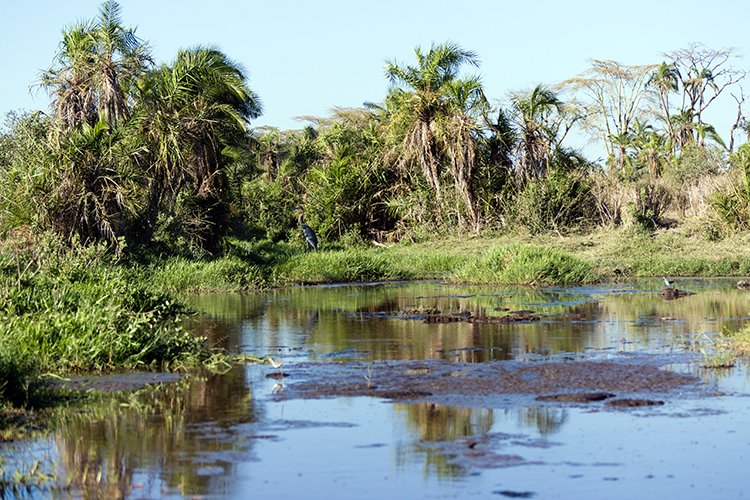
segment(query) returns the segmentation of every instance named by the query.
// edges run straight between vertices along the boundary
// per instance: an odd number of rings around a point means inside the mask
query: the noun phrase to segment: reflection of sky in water
[[[110,469],[127,465],[124,489],[134,498],[173,497],[200,495],[235,498],[351,498],[500,497],[498,492],[535,492],[535,498],[614,498],[653,497],[726,498],[744,495],[745,458],[750,449],[750,405],[748,373],[741,367],[725,372],[701,370],[693,363],[683,361],[668,368],[693,373],[728,395],[697,400],[677,396],[662,407],[617,411],[593,406],[525,405],[515,408],[464,408],[424,404],[388,403],[369,398],[274,401],[271,392],[285,383],[264,377],[276,370],[268,366],[246,366],[225,377],[205,377],[162,399],[135,398],[109,412],[63,421],[52,439],[19,444],[4,464],[27,470],[38,458],[63,479],[86,453]],[[535,361],[566,352],[601,359],[635,351],[665,354],[690,348],[690,343],[717,331],[741,327],[750,311],[750,293],[734,291],[729,280],[683,280],[677,285],[700,293],[671,303],[657,298],[658,280],[640,283],[534,290],[420,283],[358,288],[344,286],[277,291],[264,295],[195,298],[206,315],[195,326],[216,344],[237,351],[273,356],[288,365],[308,360],[319,361],[442,358],[473,363],[513,358]],[[494,314],[497,307],[531,308],[546,316],[542,322],[516,325],[426,324],[396,317],[396,313],[412,307]],[[487,462],[502,463],[509,458],[522,465],[486,468]]]
[[[259,461],[240,464],[237,468],[236,494],[249,490],[260,497],[283,498],[363,498],[488,497],[495,491],[535,492],[540,498],[623,498],[685,495],[690,498],[733,497],[744,492],[744,457],[750,449],[750,441],[744,431],[750,423],[750,398],[717,398],[705,401],[678,400],[658,409],[595,412],[578,408],[525,408],[508,410],[462,409],[469,414],[490,412],[493,421],[488,434],[502,436],[476,448],[496,454],[520,456],[528,465],[494,468],[475,467],[441,453],[441,447],[420,439],[424,430],[415,428],[405,404],[389,404],[365,397],[324,401],[287,401],[267,405],[267,421],[309,421],[335,423],[348,422],[356,426],[331,425],[310,429],[278,430],[278,440],[261,440],[253,447]],[[470,443],[464,434],[444,437]]]

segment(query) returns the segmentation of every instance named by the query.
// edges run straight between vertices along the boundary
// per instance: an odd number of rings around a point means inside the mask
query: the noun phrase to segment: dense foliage
[[[589,70],[564,82],[512,93],[503,103],[493,105],[485,95],[481,78],[466,72],[480,67],[478,55],[453,43],[432,44],[428,49],[415,48],[415,63],[385,62],[385,72],[391,87],[381,103],[370,103],[359,109],[339,109],[329,118],[314,118],[300,131],[249,128],[262,111],[259,98],[250,88],[242,68],[217,49],[199,46],[180,51],[171,63],[154,62],[147,43],[122,23],[118,3],[106,0],[96,18],[67,28],[52,67],[41,74],[41,84],[52,96],[52,113],[10,114],[0,144],[0,226],[4,231],[21,226],[53,231],[71,243],[91,244],[103,241],[118,250],[156,249],[190,256],[223,253],[227,236],[298,241],[294,209],[304,207],[308,224],[317,229],[324,242],[394,241],[494,229],[524,228],[532,233],[631,223],[648,231],[688,214],[722,225],[711,237],[750,227],[747,190],[743,186],[747,153],[735,147],[735,135],[748,127],[738,98],[738,117],[725,140],[705,119],[708,108],[737,89],[745,73],[732,67],[734,52],[696,45],[668,54],[663,63],[628,66],[612,61],[593,60]],[[608,157],[603,164],[592,162],[570,147],[572,133],[589,135]],[[686,192],[694,189],[702,201],[701,213],[685,213]],[[721,177],[732,182],[707,182]]]
[[[114,266],[103,245],[90,246],[72,251],[53,241],[45,241],[35,248],[5,249],[0,255],[0,382],[0,400],[23,401],[37,383],[34,376],[47,372],[71,372],[164,367],[197,363],[209,355],[204,339],[198,338],[182,329],[179,318],[186,311],[182,305],[165,294],[151,290],[144,284],[135,284],[128,270],[121,266]]]

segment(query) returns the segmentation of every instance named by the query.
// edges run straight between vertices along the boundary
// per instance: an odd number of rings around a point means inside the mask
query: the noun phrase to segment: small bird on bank
[[[315,233],[304,221],[304,210],[301,206],[297,208],[298,214],[298,218],[303,234],[307,247],[313,250],[318,251],[318,241],[317,237]]]
[[[283,361],[278,361],[273,359],[272,357],[268,356],[267,359],[272,366],[276,369],[280,368],[283,364]]]
[[[675,281],[671,281],[667,279],[667,278],[663,276],[663,280],[667,288],[672,288],[675,283]]]

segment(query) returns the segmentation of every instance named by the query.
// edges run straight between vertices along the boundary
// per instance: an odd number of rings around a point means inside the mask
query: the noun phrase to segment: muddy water
[[[203,312],[189,326],[227,350],[271,357],[283,365],[239,366],[224,374],[192,374],[180,380],[107,396],[92,405],[76,406],[56,417],[55,432],[48,438],[4,447],[2,467],[38,478],[42,472],[53,479],[30,490],[33,497],[93,496],[142,498],[200,496],[215,498],[488,498],[626,498],[641,497],[734,498],[746,494],[746,465],[750,455],[750,384],[744,364],[724,371],[700,369],[700,353],[719,332],[735,330],[750,321],[750,293],[733,289],[734,280],[683,280],[677,286],[697,294],[672,301],[661,300],[657,280],[574,288],[521,289],[446,285],[428,282],[302,288],[259,295],[194,297],[194,306]],[[523,309],[533,311],[539,320],[507,324],[462,321],[424,323],[426,311],[486,319]],[[612,395],[605,399],[556,399],[561,394],[587,394],[596,390]],[[658,405],[626,407],[607,404],[614,400],[659,401]]]

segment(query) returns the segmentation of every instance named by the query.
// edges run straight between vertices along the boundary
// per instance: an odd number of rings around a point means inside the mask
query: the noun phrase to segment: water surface
[[[226,350],[270,357],[284,364],[279,369],[266,365],[237,366],[226,374],[194,374],[176,383],[156,385],[64,412],[50,438],[4,447],[5,470],[29,471],[35,462],[57,480],[30,493],[36,497],[98,496],[139,498],[201,496],[216,498],[452,498],[456,497],[621,498],[668,496],[731,498],[745,494],[744,467],[750,447],[750,386],[744,365],[721,371],[700,369],[700,352],[719,332],[740,329],[750,318],[750,294],[733,288],[734,280],[683,280],[677,286],[697,294],[670,302],[658,297],[658,280],[569,288],[528,289],[446,285],[434,282],[375,284],[288,289],[265,294],[193,297],[193,305],[202,312],[189,326]],[[694,374],[706,390],[668,395],[663,406],[613,410],[602,405],[541,403],[527,397],[492,404],[452,405],[433,402],[396,402],[367,397],[301,399],[281,397],[295,381],[267,377],[304,364],[407,362],[411,360],[445,360],[458,364],[633,359],[660,359],[664,369]],[[529,309],[542,316],[540,321],[512,324],[447,323],[427,324],[414,318],[415,311],[469,312],[477,316],[502,316],[509,310]]]

